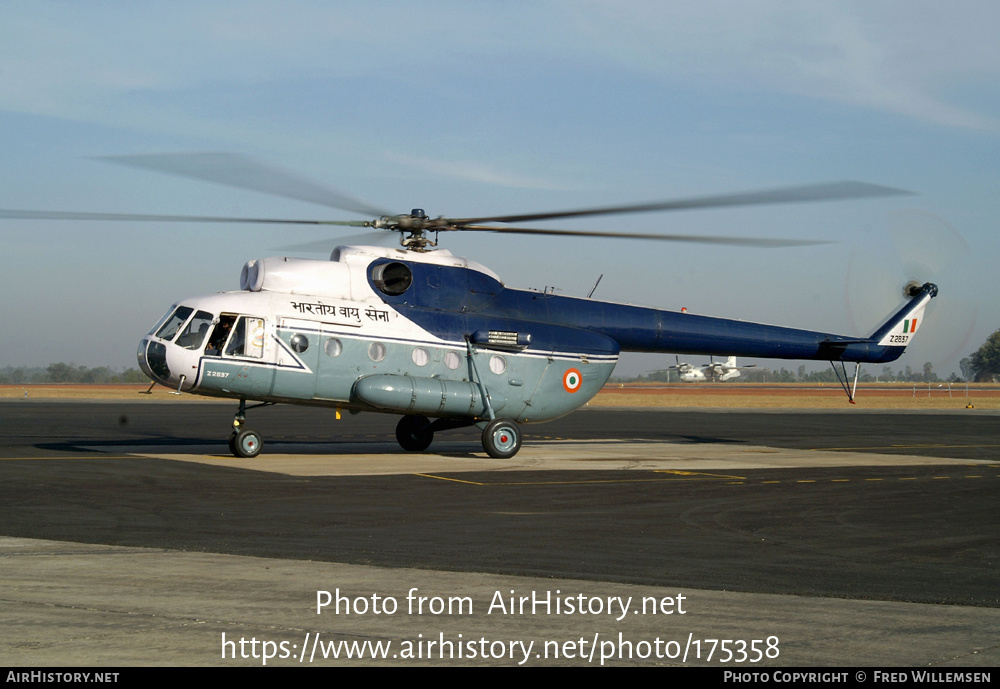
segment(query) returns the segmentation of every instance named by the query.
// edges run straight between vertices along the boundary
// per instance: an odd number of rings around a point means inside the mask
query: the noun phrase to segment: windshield
[[[193,309],[185,306],[181,306],[175,310],[160,329],[156,332],[156,336],[164,340],[172,340],[180,328],[192,313]]]
[[[173,304],[168,310],[156,323],[150,330],[147,335],[151,336],[159,330],[173,313],[177,305]]]

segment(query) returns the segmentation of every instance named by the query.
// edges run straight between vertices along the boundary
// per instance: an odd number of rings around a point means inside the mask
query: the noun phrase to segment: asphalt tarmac
[[[486,458],[473,429],[441,433],[427,454],[406,454],[394,442],[395,418],[363,414],[336,421],[331,410],[279,406],[252,410],[249,425],[264,434],[264,454],[252,461],[233,459],[225,445],[234,405],[209,403],[60,403],[14,400],[0,404],[0,553],[3,558],[0,655],[11,665],[262,665],[270,647],[269,664],[302,664],[307,646],[314,664],[546,665],[603,664],[720,665],[748,671],[772,665],[993,666],[1000,658],[999,413],[973,410],[947,413],[618,410],[582,410],[560,421],[525,428],[526,442],[517,457],[503,462]],[[384,659],[359,646],[360,658],[316,659],[316,634],[324,642],[389,643]],[[318,591],[341,592],[341,611],[316,610]],[[468,598],[470,609],[436,613],[434,606]],[[393,600],[397,611],[376,613],[378,601]]]

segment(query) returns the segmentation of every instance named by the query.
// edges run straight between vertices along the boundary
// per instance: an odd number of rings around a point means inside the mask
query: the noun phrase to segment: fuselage
[[[491,270],[442,250],[423,254],[378,247],[339,247],[328,261],[271,257],[246,264],[238,291],[186,299],[176,303],[141,342],[137,356],[144,371],[163,385],[194,394],[275,402],[328,405],[352,411],[375,411],[463,419],[484,419],[491,410],[523,423],[550,420],[582,406],[598,392],[610,376],[621,351],[689,353],[773,358],[871,362],[893,361],[900,355],[909,336],[892,335],[892,318],[879,332],[866,339],[507,288]]]

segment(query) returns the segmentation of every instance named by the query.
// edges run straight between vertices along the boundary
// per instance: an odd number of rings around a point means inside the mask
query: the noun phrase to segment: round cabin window
[[[343,347],[341,342],[338,338],[329,337],[324,344],[324,350],[327,355],[331,357],[339,356],[342,352]]]
[[[298,353],[303,353],[308,349],[309,341],[307,337],[299,332],[291,336],[290,345],[293,350]]]
[[[385,345],[379,342],[372,342],[368,348],[368,355],[371,360],[375,362],[380,362],[386,357],[386,349]]]
[[[429,363],[430,357],[428,350],[422,347],[417,347],[412,351],[411,358],[414,364],[418,366],[425,366]]]

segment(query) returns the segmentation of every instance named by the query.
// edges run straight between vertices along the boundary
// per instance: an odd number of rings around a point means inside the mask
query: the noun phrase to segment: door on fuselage
[[[232,391],[251,398],[267,397],[271,393],[274,377],[274,369],[271,363],[273,352],[269,351],[265,319],[259,317],[224,313],[221,314],[204,350],[205,373],[203,377],[203,385],[212,387],[212,378],[216,376],[215,371],[228,373],[224,387],[228,391]]]

